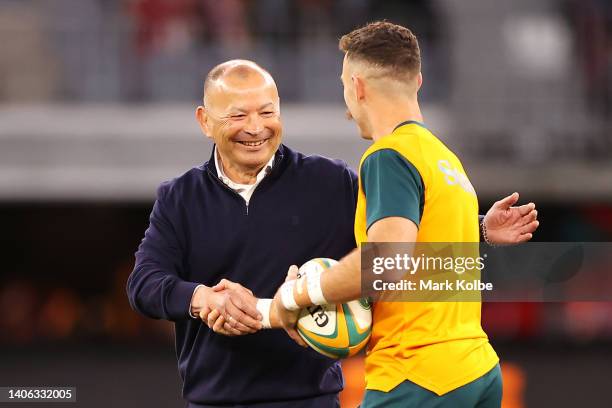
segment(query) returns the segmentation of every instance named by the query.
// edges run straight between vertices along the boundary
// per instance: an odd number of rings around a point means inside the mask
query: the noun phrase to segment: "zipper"
[[[207,166],[207,171],[212,177],[218,183],[224,188],[235,196],[241,200],[244,205],[245,209],[245,215],[248,216],[249,212],[248,210],[249,206],[246,202],[246,200],[238,193],[232,189],[220,180],[219,177],[212,173],[212,172]]]
[[[219,183],[227,190],[234,194],[236,196],[244,203],[245,209],[245,215],[248,216],[249,214],[249,204],[247,204],[245,199],[238,193],[221,181],[219,177],[212,172],[206,165],[207,172]],[[272,174],[272,173],[278,165],[279,162],[283,159],[283,155],[279,154],[275,159],[271,168],[269,172],[254,190],[251,196],[251,202],[253,197],[259,188],[260,188],[261,184],[265,182],[267,177]]]
[[[252,202],[253,199],[257,191],[261,189],[263,183],[266,183],[268,177],[270,176],[277,166],[278,163],[283,156],[279,154],[279,157],[275,157],[275,159],[272,166],[271,166],[270,170],[266,175],[255,188],[252,193],[249,201]],[[246,204],[246,215],[248,215],[248,210],[249,206],[250,205]]]

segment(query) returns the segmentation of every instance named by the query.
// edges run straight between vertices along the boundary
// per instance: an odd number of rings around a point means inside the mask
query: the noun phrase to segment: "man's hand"
[[[219,312],[219,316],[225,320],[222,327],[227,332],[231,332],[235,335],[241,335],[253,333],[262,329],[261,321],[262,317],[256,307],[258,299],[254,296],[252,291],[235,282],[223,278],[219,283],[211,288],[216,292],[224,293],[231,300],[231,304],[237,307],[225,307],[225,315],[222,310],[211,306],[211,310]],[[214,325],[208,325],[216,331]],[[217,327],[221,324],[216,321]]]
[[[213,310],[206,314],[200,313],[200,319],[207,324],[207,326],[215,332],[227,336],[236,336],[244,334],[236,329],[231,328],[230,326],[226,329],[225,325],[227,324],[224,317],[217,310]]]
[[[203,287],[198,289],[194,295],[194,299],[192,302],[192,308],[196,309],[197,306],[201,304],[198,314],[204,323],[206,324],[217,333],[227,335],[241,335],[253,333],[262,328],[261,320],[262,316],[256,308],[257,298],[254,297],[251,291],[239,284],[225,279],[222,279],[218,284],[211,288]]]
[[[538,228],[539,224],[537,220],[537,211],[534,203],[530,203],[516,207],[512,206],[519,200],[519,194],[515,192],[499,201],[495,202],[491,208],[487,212],[483,221],[486,229],[488,241],[493,244],[500,245],[510,245],[525,242],[532,238],[532,233]]]
[[[303,347],[307,347],[307,345],[299,335],[295,327],[298,319],[299,311],[290,311],[284,308],[281,299],[280,290],[278,290],[272,302],[270,310],[270,320],[272,327],[281,327],[286,331],[290,338],[294,340],[299,345]],[[298,266],[292,265],[289,269],[286,280],[294,280],[298,274]]]

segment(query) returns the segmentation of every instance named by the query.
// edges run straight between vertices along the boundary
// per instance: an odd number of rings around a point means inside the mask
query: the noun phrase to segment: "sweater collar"
[[[281,165],[285,156],[285,151],[287,148],[282,144],[280,144],[271,161],[271,168],[267,175],[272,176]],[[212,150],[209,160],[203,165],[209,172],[218,177],[222,176],[217,172],[215,156],[216,152],[216,144],[214,144]]]

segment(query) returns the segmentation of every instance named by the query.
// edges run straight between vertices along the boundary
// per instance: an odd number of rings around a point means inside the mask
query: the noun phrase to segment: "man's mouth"
[[[255,141],[240,141],[236,142],[246,146],[253,147],[257,147],[262,145],[270,139],[263,139],[265,140]]]

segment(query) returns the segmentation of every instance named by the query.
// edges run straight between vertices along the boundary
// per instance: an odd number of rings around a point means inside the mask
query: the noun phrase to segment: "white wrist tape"
[[[321,285],[321,280],[322,270],[315,270],[308,273],[306,277],[307,281],[307,289],[308,295],[313,304],[318,305],[322,305],[328,303],[323,295]]]
[[[284,282],[280,289],[281,299],[282,304],[287,310],[294,311],[299,309],[294,297],[294,289],[296,282],[295,280]]]
[[[264,329],[271,329],[270,318],[270,310],[272,302],[272,299],[258,299],[256,305],[256,309],[261,313],[262,317],[262,325]]]

